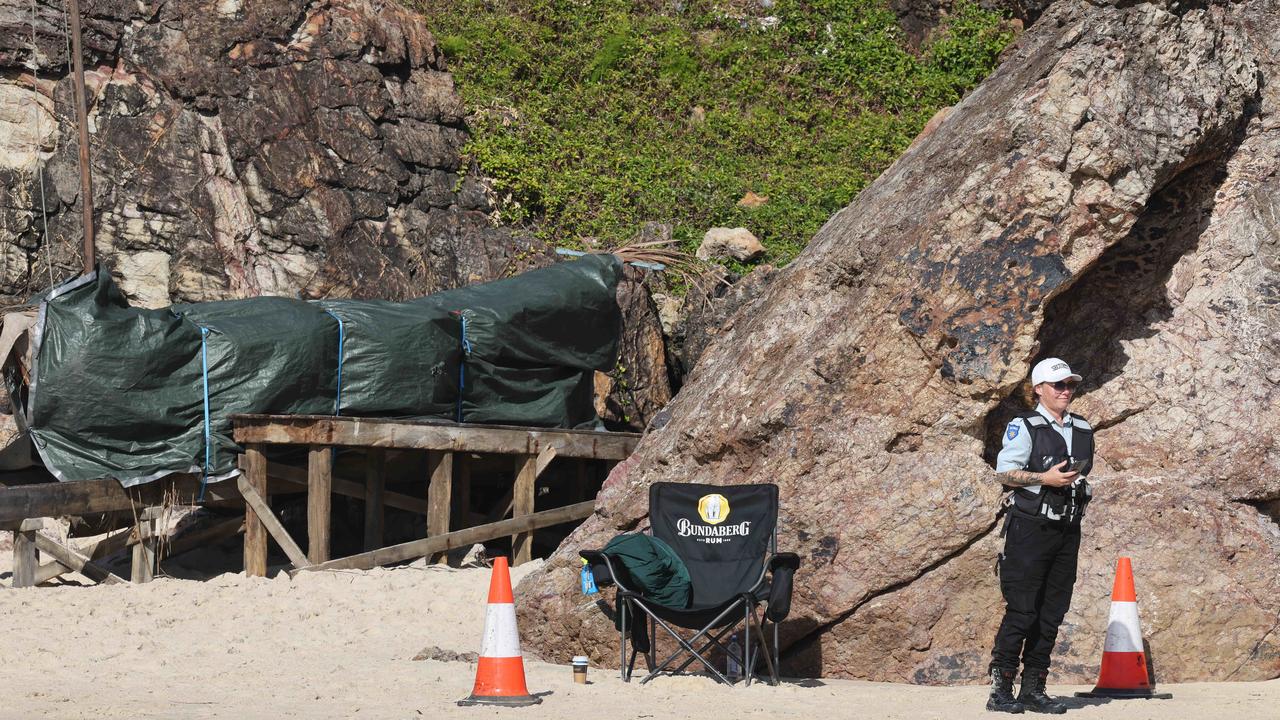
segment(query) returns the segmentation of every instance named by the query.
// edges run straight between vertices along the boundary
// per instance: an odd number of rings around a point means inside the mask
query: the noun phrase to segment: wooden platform
[[[439,559],[446,550],[511,535],[514,563],[530,560],[534,530],[589,517],[594,503],[589,500],[538,512],[533,511],[538,479],[556,457],[613,463],[627,458],[641,439],[638,434],[500,426],[469,425],[432,421],[309,416],[233,416],[234,439],[245,448],[239,479],[208,484],[203,502],[244,504],[244,556],[247,575],[266,575],[269,536],[285,551],[295,569],[366,568],[426,555]],[[15,586],[43,581],[74,565],[105,577],[92,563],[97,552],[79,558],[71,548],[62,548],[54,562],[39,567],[36,542],[49,543],[30,519],[133,510],[140,519],[127,543],[135,546],[135,580],[149,580],[156,560],[145,509],[165,502],[194,503],[200,488],[200,478],[180,475],[127,490],[113,480],[0,487],[0,529],[15,530]],[[510,491],[484,523],[450,531],[451,509],[471,492],[467,463],[454,460],[478,454],[510,456],[512,479]],[[333,493],[365,501],[365,553],[335,560],[330,558],[330,512]],[[428,470],[423,497],[386,490],[386,450],[425,450]],[[307,495],[308,548],[298,546],[269,508],[271,494],[302,491]],[[383,515],[387,506],[426,515],[426,538],[383,548]],[[364,478],[334,477],[333,466],[333,447],[365,450]],[[267,450],[277,446],[307,447],[307,469],[267,462]],[[126,542],[119,538],[98,549],[103,550]]]
[[[427,513],[427,541],[449,535],[453,489],[469,492],[467,478],[454,478],[454,454],[459,452],[512,455],[514,476],[510,503],[512,520],[530,519],[511,527],[514,565],[531,560],[533,529],[584,518],[591,512],[589,507],[533,520],[537,479],[555,457],[618,461],[628,457],[640,439],[636,434],[461,424],[431,421],[310,416],[233,415],[234,439],[245,448],[239,489],[246,499],[245,566],[247,575],[263,575],[266,571],[268,533],[287,551],[296,570],[330,564],[330,499],[334,489],[331,447],[369,448],[365,483],[366,547],[381,547],[385,497],[382,449],[426,450],[428,454]],[[308,546],[305,556],[265,507],[268,474],[264,451],[269,445],[299,445],[308,447],[307,495],[308,499]],[[372,551],[348,559],[342,567],[361,567],[396,561]],[[422,544],[422,553],[438,555],[448,548],[427,543]],[[414,552],[415,548],[405,547],[400,552]],[[492,539],[492,535],[471,540]]]

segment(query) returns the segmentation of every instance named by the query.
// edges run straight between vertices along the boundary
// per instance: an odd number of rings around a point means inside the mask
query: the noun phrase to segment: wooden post
[[[514,519],[534,513],[535,491],[535,482],[537,474],[537,455],[523,455],[515,457],[516,476],[513,488],[513,506],[512,517]],[[512,561],[514,565],[519,565],[532,559],[532,530],[512,535]]]
[[[39,566],[39,555],[36,545],[35,536],[38,530],[42,525],[42,520],[24,520],[20,528],[14,532],[13,543],[13,565],[12,584],[13,588],[30,587],[35,585],[36,572]]]
[[[242,477],[237,480],[237,484],[246,505],[246,511],[253,511],[269,535],[274,537],[294,566],[298,568],[312,565],[299,547],[272,512],[267,502],[249,483],[246,477]]]
[[[146,583],[153,580],[156,567],[157,556],[155,551],[156,547],[156,526],[155,513],[149,508],[139,516],[138,532],[139,540],[132,549],[131,582],[136,583]]]
[[[332,486],[332,450],[324,446],[311,446],[308,456],[308,490],[307,494],[308,520],[308,538],[309,544],[308,559],[313,564],[325,562],[329,559],[330,547],[331,506]]]
[[[447,534],[449,530],[453,460],[453,452],[429,451],[428,456],[428,465],[429,471],[427,533],[428,537]],[[441,553],[429,558],[429,562],[442,562],[445,554]]]
[[[248,577],[265,577],[267,570],[268,540],[267,532],[256,510],[251,505],[245,504],[244,569]],[[251,444],[246,446],[244,454],[241,459],[241,468],[247,486],[251,487],[260,495],[267,499],[267,464],[261,445]]]
[[[452,497],[452,507],[451,530],[463,529],[469,526],[471,522],[470,500],[471,480],[470,475],[471,461],[469,453],[455,453],[454,462],[454,487]]]
[[[364,537],[363,547],[366,552],[383,547],[384,542],[385,504],[385,473],[386,451],[381,448],[371,448],[368,452],[366,458]]]

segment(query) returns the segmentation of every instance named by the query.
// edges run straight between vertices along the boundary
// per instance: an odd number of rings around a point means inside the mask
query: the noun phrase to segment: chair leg
[[[626,599],[620,596],[617,602],[618,606],[620,633],[620,669],[621,679],[625,682],[629,682],[630,676],[627,670],[626,659],[627,605]]]
[[[652,618],[648,618],[648,624],[650,644],[648,652],[646,654],[646,660],[649,672],[652,672],[656,666],[656,647],[657,641],[656,626]]]
[[[685,652],[695,656],[719,682],[729,685],[733,684],[693,647],[692,642],[698,642],[703,636],[708,636],[710,628],[720,621],[733,607],[729,607],[723,612],[705,628],[687,641],[677,633],[664,621],[649,613],[654,619],[678,644],[679,648],[659,664],[658,668],[642,679],[641,684],[646,683],[658,674],[659,670],[665,667]]]
[[[723,651],[727,653],[727,648],[720,642],[735,626],[726,626],[713,636],[709,631],[706,635],[706,641],[697,651],[699,656],[714,647],[718,647]],[[672,674],[677,674],[683,671],[700,657],[690,655],[681,665],[672,670]]]
[[[780,656],[779,633],[778,622],[772,622],[773,636],[773,655],[774,661],[771,669],[773,673],[773,681],[775,686],[780,683]]]
[[[766,664],[770,677],[770,683],[773,687],[779,684],[778,671],[778,664],[776,660],[777,649],[777,626],[774,622],[774,635],[775,639],[774,648],[774,652],[770,653],[765,637],[763,629],[763,624],[766,620],[762,619],[755,625],[755,629],[759,643],[764,652]],[[754,608],[752,614],[754,617]]]
[[[744,678],[746,687],[750,686],[752,679],[751,648],[752,642],[752,618],[754,614],[750,602],[746,601],[744,604],[744,632],[745,636],[742,645],[744,656],[741,660],[741,671]]]

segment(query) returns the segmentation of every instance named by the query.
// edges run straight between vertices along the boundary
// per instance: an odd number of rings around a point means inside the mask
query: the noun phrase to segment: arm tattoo
[[[1003,485],[1013,487],[1024,487],[1041,484],[1041,474],[1022,470],[1011,470],[1006,472],[997,473],[997,478]]]

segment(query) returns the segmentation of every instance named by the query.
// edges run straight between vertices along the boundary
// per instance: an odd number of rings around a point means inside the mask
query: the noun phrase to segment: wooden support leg
[[[246,575],[252,577],[265,577],[267,570],[268,538],[267,532],[256,510],[250,505],[246,504],[244,544],[244,567]],[[252,488],[265,499],[267,495],[267,463],[260,444],[246,445],[246,450],[241,459],[241,468],[246,485]]]
[[[140,539],[138,543],[133,546],[132,553],[131,580],[134,583],[144,583],[152,581],[156,566],[156,523],[150,511],[143,513],[139,520],[138,530]]]
[[[308,456],[308,536],[309,544],[308,559],[313,564],[328,561],[330,552],[331,504],[332,492],[332,451],[326,446],[311,446]]]
[[[371,448],[366,457],[364,548],[366,552],[383,547],[384,543],[385,511],[385,450],[380,448]]]
[[[13,567],[12,584],[14,588],[31,587],[35,585],[36,572],[39,566],[39,556],[36,544],[35,537],[37,530],[33,529],[20,529],[14,532],[13,545]],[[31,520],[23,521],[23,528],[30,527]]]
[[[299,546],[295,542],[272,512],[267,502],[249,483],[248,479],[242,476],[238,481],[238,487],[246,504],[246,512],[252,511],[269,535],[274,537],[296,568],[307,567],[311,565]]]
[[[516,457],[516,476],[513,488],[513,519],[534,513],[535,483],[537,475],[537,455],[525,455]],[[532,559],[532,531],[517,534],[512,536],[513,565],[519,565]]]
[[[453,452],[429,451],[428,456],[428,465],[430,477],[428,491],[427,537],[446,534],[449,530],[453,460]],[[430,558],[428,562],[442,562],[445,554],[439,553]]]

